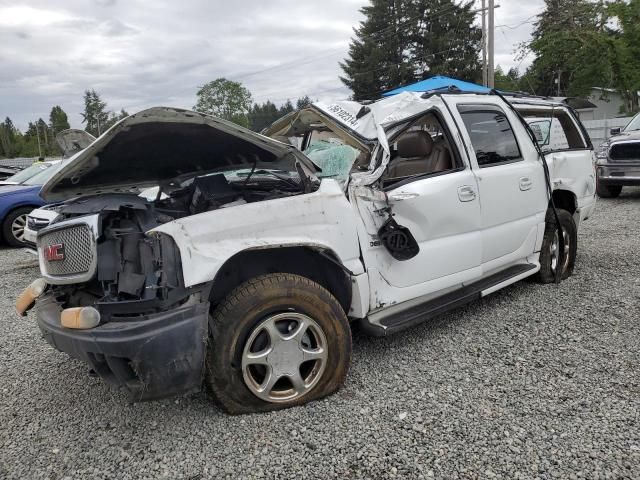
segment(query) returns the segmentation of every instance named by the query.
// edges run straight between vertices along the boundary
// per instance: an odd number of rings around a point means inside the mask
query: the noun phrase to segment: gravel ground
[[[38,273],[34,261],[18,250],[0,250],[0,287],[5,294],[0,301],[0,478],[170,478],[202,479],[239,478],[640,478],[640,276],[640,189],[626,189],[618,200],[599,200],[596,214],[581,228],[576,274],[558,287],[521,282],[479,302],[391,338],[375,340],[355,332],[353,365],[344,388],[335,396],[306,406],[268,414],[230,417],[212,405],[205,394],[141,404],[128,404],[123,394],[88,376],[86,367],[49,347],[40,337],[32,315],[21,320],[12,312],[15,295]]]

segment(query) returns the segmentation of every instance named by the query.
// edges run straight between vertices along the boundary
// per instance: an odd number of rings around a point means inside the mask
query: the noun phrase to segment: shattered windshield
[[[295,146],[322,171],[315,172],[315,176],[321,179],[326,178],[334,179],[344,188],[352,171],[366,169],[369,164],[369,153],[368,146],[326,119],[312,108],[305,108],[276,122],[263,133],[277,140]]]
[[[339,138],[330,138],[325,140],[321,139],[313,140],[303,152],[308,157],[323,170],[316,175],[321,178],[333,178],[341,183],[346,181],[355,161],[360,153],[358,149],[345,144]]]

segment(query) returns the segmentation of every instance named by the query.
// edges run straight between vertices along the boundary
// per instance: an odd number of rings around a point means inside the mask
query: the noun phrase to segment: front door
[[[363,222],[362,247],[371,287],[371,308],[376,309],[429,295],[437,295],[448,289],[457,288],[480,277],[482,248],[480,227],[481,213],[478,186],[474,173],[449,134],[444,131],[438,117],[431,115],[423,119],[422,136],[427,134],[426,128],[433,133],[422,158],[419,151],[414,151],[411,158],[403,158],[401,148],[390,162],[386,175],[405,173],[410,176],[393,179],[383,177],[386,199],[375,201],[362,195],[354,195]],[[389,207],[396,223],[410,231],[420,249],[417,255],[407,260],[399,260],[393,257],[378,236],[380,228],[389,217]],[[424,160],[424,172],[420,164]]]

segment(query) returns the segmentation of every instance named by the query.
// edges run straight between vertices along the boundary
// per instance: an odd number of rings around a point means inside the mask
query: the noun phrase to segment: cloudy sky
[[[240,81],[248,87],[257,103],[270,99],[278,103],[307,94],[320,99],[346,98],[349,93],[339,80],[339,61],[344,58],[353,29],[362,18],[359,9],[367,0],[333,0],[311,1],[290,0],[252,1],[171,0],[0,0],[0,117],[10,116],[19,128],[24,129],[28,121],[40,117],[47,119],[52,106],[58,104],[68,113],[73,127],[81,127],[82,94],[85,89],[95,88],[113,111],[124,108],[131,113],[153,105],[193,107],[197,87],[220,76]],[[520,2],[502,0],[496,14],[496,63],[506,68],[513,66],[527,67],[528,61],[516,62],[513,55],[516,45],[529,37],[533,16],[541,11],[543,0]]]

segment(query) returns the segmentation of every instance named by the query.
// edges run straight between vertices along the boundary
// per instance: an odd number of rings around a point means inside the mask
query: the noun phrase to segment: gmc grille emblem
[[[64,260],[65,256],[64,244],[60,243],[58,244],[54,244],[44,247],[44,258],[50,262],[55,261],[59,261]]]

